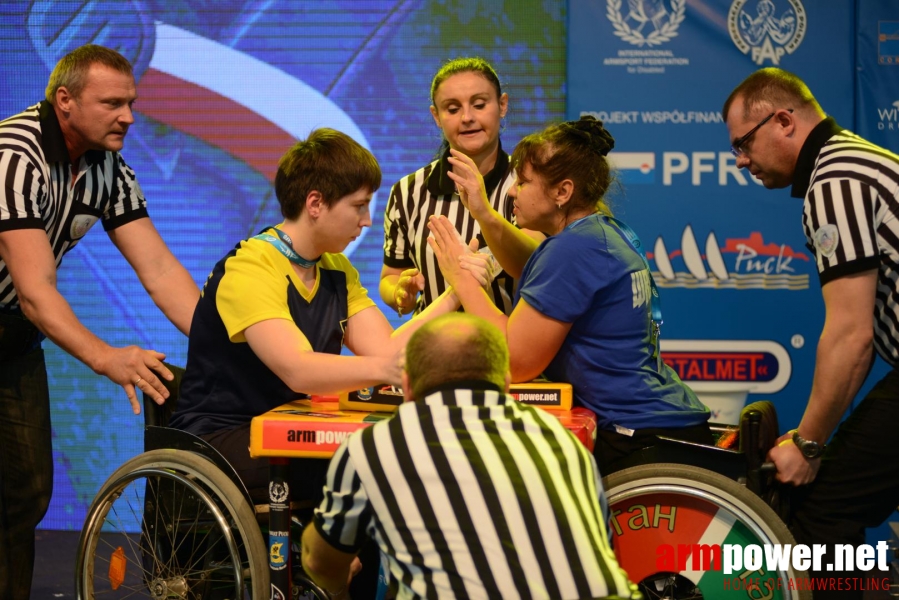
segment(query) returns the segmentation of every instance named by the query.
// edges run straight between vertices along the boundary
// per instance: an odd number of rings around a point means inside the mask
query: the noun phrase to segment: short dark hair
[[[783,108],[798,111],[808,106],[818,113],[823,114],[822,109],[808,87],[797,75],[775,67],[770,67],[755,71],[740,83],[731,93],[725,102],[722,111],[722,117],[726,120],[732,104],[738,97],[743,99],[743,119],[749,119],[760,106],[764,106],[766,112],[770,108],[778,109]]]
[[[551,125],[542,131],[527,136],[520,141],[512,155],[512,163],[520,179],[525,165],[529,164],[533,172],[543,178],[546,185],[551,187],[566,179],[571,179],[574,184],[574,190],[569,210],[588,208],[595,209],[611,217],[612,212],[604,197],[615,180],[607,155],[614,146],[614,139],[597,119],[591,116],[584,116],[580,120]]]
[[[504,333],[484,319],[465,313],[450,313],[425,324],[412,335],[406,347],[406,362],[405,367],[410,383],[412,396],[419,401],[425,393],[439,386],[462,381],[487,381],[504,390],[509,364],[509,352]]]
[[[87,44],[73,50],[59,60],[51,73],[45,93],[47,101],[54,105],[57,90],[64,86],[75,99],[79,98],[86,84],[88,71],[93,64],[101,64],[125,74],[133,76],[133,69],[131,63],[117,51],[99,45]]]
[[[274,184],[282,215],[288,220],[296,220],[304,210],[306,199],[311,191],[319,191],[326,206],[363,188],[373,193],[381,186],[381,171],[378,163],[372,153],[346,134],[329,128],[320,128],[311,132],[306,140],[297,142],[280,159]]]
[[[485,59],[478,57],[462,57],[449,60],[442,66],[434,76],[432,80],[430,98],[434,105],[436,93],[440,85],[447,79],[452,76],[460,73],[471,72],[477,73],[489,81],[494,87],[498,100],[502,95],[501,84],[498,76],[495,70]]]

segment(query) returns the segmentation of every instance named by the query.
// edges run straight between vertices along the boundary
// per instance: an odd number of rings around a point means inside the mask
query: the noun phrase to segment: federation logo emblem
[[[607,17],[613,26],[615,35],[627,42],[640,47],[661,45],[677,36],[678,27],[685,17],[686,0],[626,0],[626,12],[622,13],[622,0],[607,0]]]
[[[792,54],[801,43],[806,32],[807,22],[804,8],[799,0],[757,0],[733,0],[728,15],[728,29],[732,40],[739,50],[745,54],[751,54],[751,59],[760,66],[768,59],[774,65],[778,65],[784,54]]]
[[[269,489],[270,500],[275,503],[283,503],[287,500],[289,493],[288,483],[284,482],[270,482]]]
[[[834,253],[839,243],[839,232],[837,226],[832,224],[821,226],[814,234],[814,243],[817,250],[825,257],[830,258]]]

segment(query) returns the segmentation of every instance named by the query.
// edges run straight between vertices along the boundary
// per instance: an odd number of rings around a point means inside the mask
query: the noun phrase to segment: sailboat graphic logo
[[[654,261],[657,270],[653,272],[658,287],[736,289],[774,289],[801,290],[809,288],[809,275],[799,263],[810,263],[810,257],[783,244],[764,243],[761,233],[753,231],[748,238],[728,238],[724,247],[720,246],[714,231],[710,231],[705,241],[705,254],[701,251],[691,226],[687,225],[682,233],[680,250],[668,252],[663,237],[657,237],[652,253],[646,256]],[[685,271],[676,271],[672,259],[681,258]],[[725,254],[735,255],[729,268]]]

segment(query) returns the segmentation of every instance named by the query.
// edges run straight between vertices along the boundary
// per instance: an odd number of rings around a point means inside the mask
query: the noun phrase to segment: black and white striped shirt
[[[477,235],[481,249],[485,244],[480,226],[461,202],[455,190],[455,184],[446,174],[450,167],[447,158],[449,154],[448,149],[441,158],[411,174],[404,177],[393,186],[384,215],[384,264],[389,267],[403,269],[418,268],[424,276],[425,286],[415,311],[420,312],[436,299],[448,287],[427,241],[429,231],[427,227],[428,218],[433,215],[445,215],[467,243]],[[508,221],[513,222],[512,201],[507,195],[515,180],[514,171],[510,168],[508,156],[500,146],[495,167],[484,177],[489,202],[493,208]],[[488,293],[495,304],[507,315],[511,312],[515,281],[503,271],[498,274]]]
[[[465,382],[465,389],[437,389],[422,401],[403,404],[394,417],[352,435],[334,455],[326,478],[325,496],[313,519],[317,530],[330,545],[347,553],[357,552],[366,536],[374,537],[387,559],[392,580],[398,585],[398,598],[528,598],[577,599],[613,596],[632,597],[626,573],[619,568],[608,541],[600,478],[592,455],[552,414],[519,403],[486,382]]]
[[[874,269],[879,270],[875,303],[874,344],[879,354],[893,366],[899,364],[899,156],[871,143],[840,127],[832,118],[827,118],[812,131],[804,144],[797,161],[792,196],[805,198],[803,222],[808,247],[816,257],[821,285],[839,277]]]
[[[60,126],[52,105],[44,101],[0,122],[0,208],[0,232],[18,229],[41,229],[46,230],[58,269],[64,254],[77,244],[98,219],[102,219],[105,230],[110,230],[147,215],[145,200],[134,173],[117,152],[88,151],[79,159],[78,172],[73,181],[72,166]],[[0,307],[14,308],[18,307],[18,298],[6,265],[0,260]]]

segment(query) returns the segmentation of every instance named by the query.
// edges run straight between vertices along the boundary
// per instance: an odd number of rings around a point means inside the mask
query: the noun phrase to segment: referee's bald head
[[[412,398],[418,400],[435,388],[457,383],[463,388],[465,382],[484,381],[491,383],[503,390],[508,389],[509,353],[506,339],[501,331],[484,319],[465,313],[452,313],[438,318],[424,325],[412,335],[406,347],[405,369]]]

